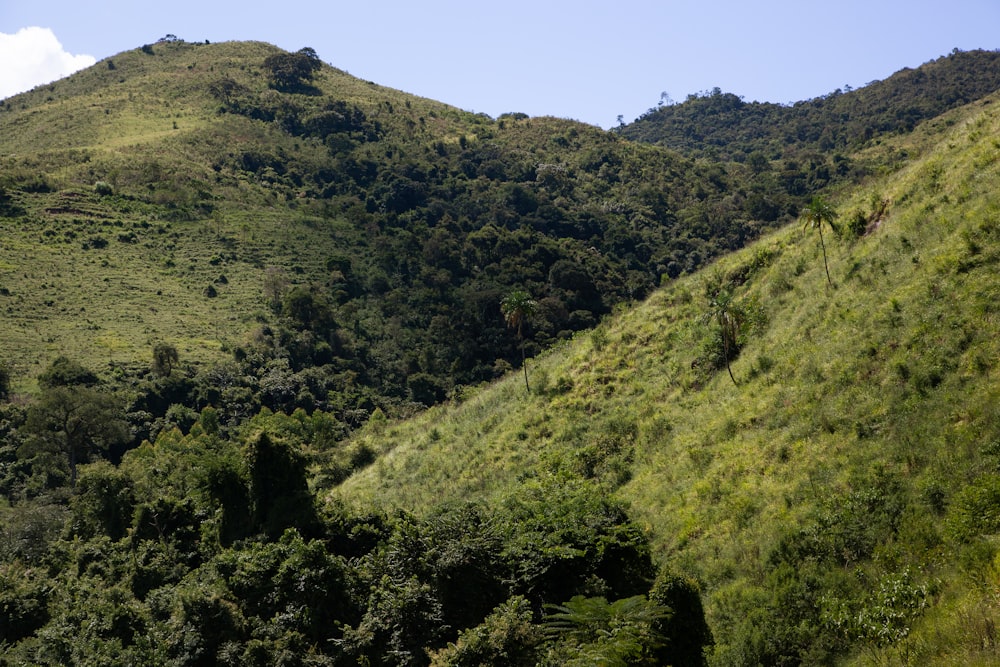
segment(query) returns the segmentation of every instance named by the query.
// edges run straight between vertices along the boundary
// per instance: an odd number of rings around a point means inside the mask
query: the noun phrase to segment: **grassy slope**
[[[900,476],[910,503],[896,542],[875,554],[882,567],[911,565],[929,580],[941,580],[941,593],[906,647],[923,659],[953,664],[988,663],[998,657],[987,628],[1000,620],[997,602],[971,581],[998,581],[980,564],[960,572],[941,517],[924,500],[942,490],[946,503],[966,484],[991,468],[982,448],[1000,438],[1000,309],[1000,188],[1000,107],[978,103],[923,131],[904,147],[918,157],[897,173],[838,199],[839,211],[867,210],[873,194],[891,200],[888,217],[869,236],[853,241],[827,239],[835,289],[827,289],[817,239],[793,225],[695,275],[674,282],[631,311],[622,313],[529,366],[537,391],[526,394],[522,377],[515,374],[457,404],[440,406],[409,422],[371,423],[350,447],[367,447],[380,454],[375,464],[346,481],[333,495],[354,502],[422,508],[449,498],[489,495],[547,470],[564,469],[603,476],[628,502],[649,531],[661,557],[704,582],[708,612],[723,652],[729,638],[725,603],[763,580],[767,556],[781,535],[806,522],[822,503],[853,491],[879,469]],[[768,323],[749,340],[732,367],[740,385],[735,387],[724,370],[707,376],[698,362],[711,331],[701,316],[707,308],[704,285],[753,265],[762,265],[736,293],[758,298]],[[895,652],[868,652],[857,659],[898,657]]]

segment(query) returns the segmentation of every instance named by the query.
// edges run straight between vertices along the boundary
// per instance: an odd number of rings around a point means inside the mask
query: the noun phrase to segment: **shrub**
[[[530,603],[523,597],[515,596],[495,609],[480,625],[462,632],[456,642],[431,655],[431,667],[475,667],[482,665],[532,666],[537,664],[537,648],[542,639],[540,628],[532,624],[532,612]]]
[[[963,542],[967,542],[978,536],[1000,533],[1000,475],[992,475],[983,476],[957,493],[949,509],[947,524],[948,530],[953,539]]]

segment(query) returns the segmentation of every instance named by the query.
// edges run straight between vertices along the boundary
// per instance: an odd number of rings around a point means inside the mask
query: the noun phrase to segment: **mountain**
[[[513,115],[492,119],[377,86],[322,63],[311,48],[292,53],[257,43],[191,44],[170,39],[115,56],[76,76],[5,101],[0,109],[0,323],[0,664],[566,665],[571,664],[995,664],[999,463],[997,288],[1000,132],[995,93],[935,115],[902,134],[891,131],[831,155],[804,141],[800,153],[719,160],[706,151],[649,145],[570,121]],[[801,227],[805,203],[835,211],[831,227]],[[501,302],[523,292],[520,324]]]
[[[787,105],[747,101],[717,88],[699,95],[691,95],[683,103],[654,107],[634,122],[619,128],[620,134],[630,139],[670,147],[691,155],[709,155],[726,160],[746,161],[753,155],[755,160],[804,159],[818,152],[839,155],[841,159],[884,137],[909,133],[920,123],[950,110],[986,97],[1000,88],[1000,52],[982,50],[956,51],[915,68],[903,68],[884,81],[872,81],[860,89],[837,90],[820,97]]]
[[[836,197],[840,235],[827,240],[833,286],[827,285],[816,231],[791,225],[669,286],[530,364],[531,393],[517,374],[405,422],[371,422],[317,468],[321,474],[363,450],[372,462],[329,493],[332,497],[363,506],[426,508],[451,500],[518,494],[518,488],[549,477],[594,479],[628,505],[668,567],[699,580],[715,642],[710,664],[897,664],[991,664],[999,656],[989,634],[1000,613],[991,592],[996,584],[997,445],[1000,441],[998,304],[1000,120],[995,94],[917,129],[915,136],[886,139],[897,150],[923,154],[897,173]],[[726,372],[716,311],[721,293],[732,295],[732,311],[747,314],[732,356],[733,383]]]
[[[513,114],[494,120],[362,81],[322,63],[310,48],[291,54],[260,43],[192,44],[170,39],[115,56],[61,81],[6,100],[0,108],[4,243],[0,247],[0,305],[7,314],[1,325],[15,386],[32,391],[35,378],[59,355],[129,378],[147,372],[153,346],[171,344],[192,373],[235,360],[251,398],[225,407],[226,415],[255,413],[258,407],[403,412],[436,402],[459,387],[494,378],[521,359],[517,338],[504,324],[498,302],[512,288],[526,289],[541,306],[529,353],[591,327],[617,303],[642,297],[659,284],[792,218],[805,195],[788,193],[781,181],[755,183],[743,166],[697,161],[661,148],[639,145],[582,123]],[[182,396],[171,399],[200,409],[205,403]],[[274,391],[261,390],[260,380],[270,372]]]

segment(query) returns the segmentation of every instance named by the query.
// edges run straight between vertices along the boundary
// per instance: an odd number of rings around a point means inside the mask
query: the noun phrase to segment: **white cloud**
[[[91,55],[73,55],[65,51],[51,29],[38,27],[27,27],[19,30],[13,35],[0,32],[0,99],[31,89],[38,85],[49,83],[86,67],[93,65],[97,60]]]

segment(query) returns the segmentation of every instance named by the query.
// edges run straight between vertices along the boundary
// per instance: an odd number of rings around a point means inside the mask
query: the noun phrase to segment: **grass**
[[[994,597],[971,585],[969,579],[997,583],[992,565],[974,560],[963,573],[954,561],[969,557],[968,547],[948,541],[942,514],[952,496],[993,467],[982,453],[985,443],[1000,440],[1000,385],[995,368],[1000,355],[1000,283],[996,280],[1000,233],[1000,121],[994,105],[979,105],[943,124],[918,136],[920,156],[896,173],[838,198],[840,213],[869,208],[873,193],[891,202],[886,219],[866,238],[832,240],[828,248],[835,287],[828,289],[817,239],[794,224],[696,274],[673,282],[646,300],[536,360],[529,369],[537,390],[528,395],[518,374],[410,420],[367,429],[354,438],[379,454],[375,464],[349,478],[331,496],[356,503],[422,510],[447,499],[507,494],[526,478],[562,471],[597,477],[625,501],[650,535],[659,558],[702,582],[721,664],[739,638],[726,609],[734,597],[757,595],[768,574],[767,558],[784,534],[809,525],[833,500],[864,491],[878,470],[900,480],[907,506],[898,535],[879,546],[866,576],[884,576],[907,564],[940,587],[936,601],[904,641],[887,648],[859,641],[850,663],[987,664],[996,658],[995,624],[1000,620]],[[766,312],[766,325],[749,339],[732,365],[739,387],[724,372],[706,370],[703,355],[710,331],[703,319],[706,284],[746,272],[761,257],[767,260],[738,288],[741,298],[756,297]]]

